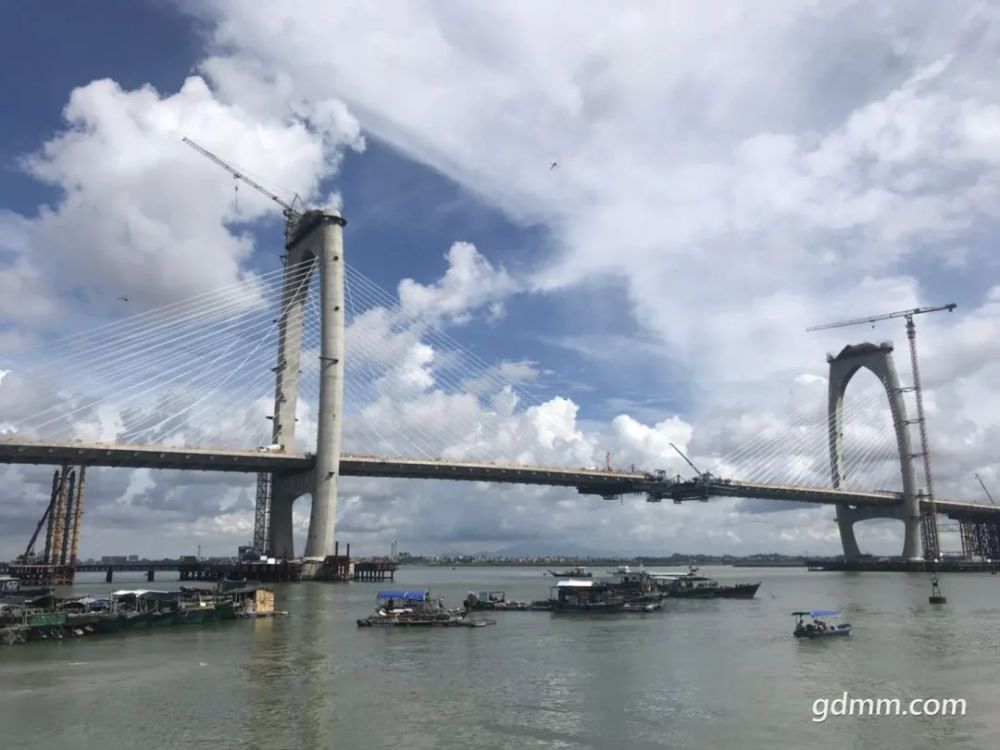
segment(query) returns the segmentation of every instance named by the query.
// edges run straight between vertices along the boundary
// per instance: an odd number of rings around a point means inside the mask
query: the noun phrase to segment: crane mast
[[[945,305],[917,308],[809,327],[806,331],[814,331],[845,327],[891,319],[904,318],[906,322],[906,331],[908,340],[913,384],[911,389],[915,396],[917,417],[914,421],[918,426],[921,442],[921,450],[919,454],[922,458],[925,480],[925,489],[924,496],[928,500],[929,512],[923,516],[921,523],[922,540],[925,560],[929,559],[936,562],[940,555],[940,548],[930,455],[916,344],[916,331],[914,316],[939,311],[952,311],[958,306],[954,302]],[[966,542],[963,535],[963,552],[967,552],[965,548]]]

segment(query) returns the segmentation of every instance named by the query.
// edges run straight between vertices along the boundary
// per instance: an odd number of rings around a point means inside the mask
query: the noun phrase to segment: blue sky
[[[806,336],[806,325],[914,305],[958,301],[958,313],[921,324],[932,413],[940,443],[941,485],[954,495],[975,491],[973,472],[1000,478],[989,449],[1000,411],[989,391],[996,352],[998,159],[1000,120],[992,66],[1000,41],[995,13],[972,2],[950,10],[892,2],[872,12],[846,0],[811,9],[780,1],[764,11],[734,0],[714,13],[687,5],[586,7],[568,18],[558,2],[474,8],[448,2],[392,5],[384,12],[343,3],[254,4],[217,0],[196,6],[168,2],[8,3],[0,11],[0,47],[14,64],[0,66],[5,115],[0,121],[0,290],[18,290],[0,308],[0,347],[30,339],[38,346],[57,330],[123,314],[113,301],[127,287],[135,305],[153,307],[278,267],[279,215],[240,190],[241,214],[235,213],[232,180],[178,142],[188,134],[284,194],[308,188],[315,203],[337,192],[344,205],[348,262],[388,290],[411,278],[449,335],[488,362],[528,361],[539,371],[527,390],[554,413],[567,398],[580,412],[560,411],[561,448],[547,447],[542,424],[509,425],[531,459],[576,465],[600,461],[607,450],[623,463],[677,470],[669,442],[685,445],[707,465],[759,434],[762,413],[782,425],[803,398],[822,405],[824,354],[863,337],[904,341],[899,326]],[[359,544],[383,544],[433,502],[462,516],[461,530],[496,521],[515,544],[545,525],[554,541],[598,536],[585,528],[611,523],[613,546],[663,550],[685,543],[724,550],[837,548],[828,518],[819,511],[790,511],[766,528],[737,504],[668,514],[635,507],[617,512],[561,496],[464,488],[382,484],[348,487],[340,514]],[[199,534],[222,547],[239,537],[248,512],[248,489],[219,482],[201,491],[180,481],[121,476],[103,490],[107,502],[173,511],[189,495],[192,513],[170,516],[176,540]],[[481,276],[461,278],[455,243],[471,243]],[[427,547],[464,542],[443,523],[427,521]],[[122,531],[109,510],[92,538],[112,543]],[[892,526],[873,524],[870,539],[891,549],[898,539]],[[513,497],[525,510],[523,523],[504,517],[499,505]],[[44,481],[19,473],[10,479],[33,498]],[[496,443],[451,445],[454,451],[513,449]],[[11,511],[23,529],[35,511]],[[197,492],[225,495],[215,507]]]

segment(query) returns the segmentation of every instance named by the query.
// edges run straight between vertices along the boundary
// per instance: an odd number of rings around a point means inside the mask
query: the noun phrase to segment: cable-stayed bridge
[[[0,462],[237,472],[258,475],[255,545],[275,556],[292,556],[291,504],[304,493],[313,496],[306,558],[321,560],[332,552],[339,476],[461,480],[558,486],[608,498],[637,493],[652,501],[737,497],[834,504],[847,556],[859,555],[852,525],[870,517],[895,517],[905,524],[904,556],[915,559],[923,554],[919,520],[933,510],[917,483],[904,396],[892,363],[891,346],[851,346],[832,359],[827,404],[811,404],[787,417],[749,426],[748,437],[725,452],[704,445],[694,457],[706,456],[708,470],[688,479],[653,469],[618,471],[603,467],[565,412],[566,401],[533,398],[522,383],[533,375],[524,363],[489,364],[445,334],[442,324],[464,313],[430,288],[408,287],[398,300],[344,261],[343,221],[337,214],[306,212],[289,233],[283,268],[245,278],[240,283],[48,341],[45,345],[0,364],[7,373],[0,382]],[[1000,557],[1000,507],[940,499],[933,508],[960,521],[965,553]],[[845,399],[847,382],[863,368],[876,374],[876,385]]]

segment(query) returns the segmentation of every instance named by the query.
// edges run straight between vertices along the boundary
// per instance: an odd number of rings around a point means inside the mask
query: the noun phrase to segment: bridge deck
[[[262,452],[104,444],[77,442],[24,442],[0,441],[0,463],[40,464],[59,465],[67,463],[114,467],[222,471],[252,473],[260,472],[293,473],[311,469],[314,463],[313,455]],[[445,479],[576,487],[586,487],[597,492],[627,492],[636,481],[645,479],[644,473],[501,464],[487,462],[436,460],[388,459],[374,456],[342,454],[339,472],[345,476]]]
[[[442,479],[571,487],[582,493],[609,496],[646,492],[651,499],[695,500],[721,496],[876,507],[891,506],[902,502],[900,493],[849,490],[815,487],[785,486],[713,479],[709,484],[661,479],[644,473],[540,466],[529,466],[470,461],[389,459],[374,456],[343,454],[340,466],[342,476]],[[0,463],[59,465],[66,463],[96,466],[288,474],[312,469],[314,462],[313,455],[206,449],[104,444],[81,442],[17,442],[0,440]],[[1000,519],[1000,506],[940,499],[937,503],[939,512],[960,520]]]

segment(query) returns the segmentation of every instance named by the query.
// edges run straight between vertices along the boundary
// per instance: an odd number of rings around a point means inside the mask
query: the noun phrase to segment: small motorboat
[[[797,619],[793,635],[797,638],[824,638],[846,636],[850,635],[853,626],[847,623],[828,623],[825,618],[837,618],[842,615],[838,610],[811,610],[790,613]]]

